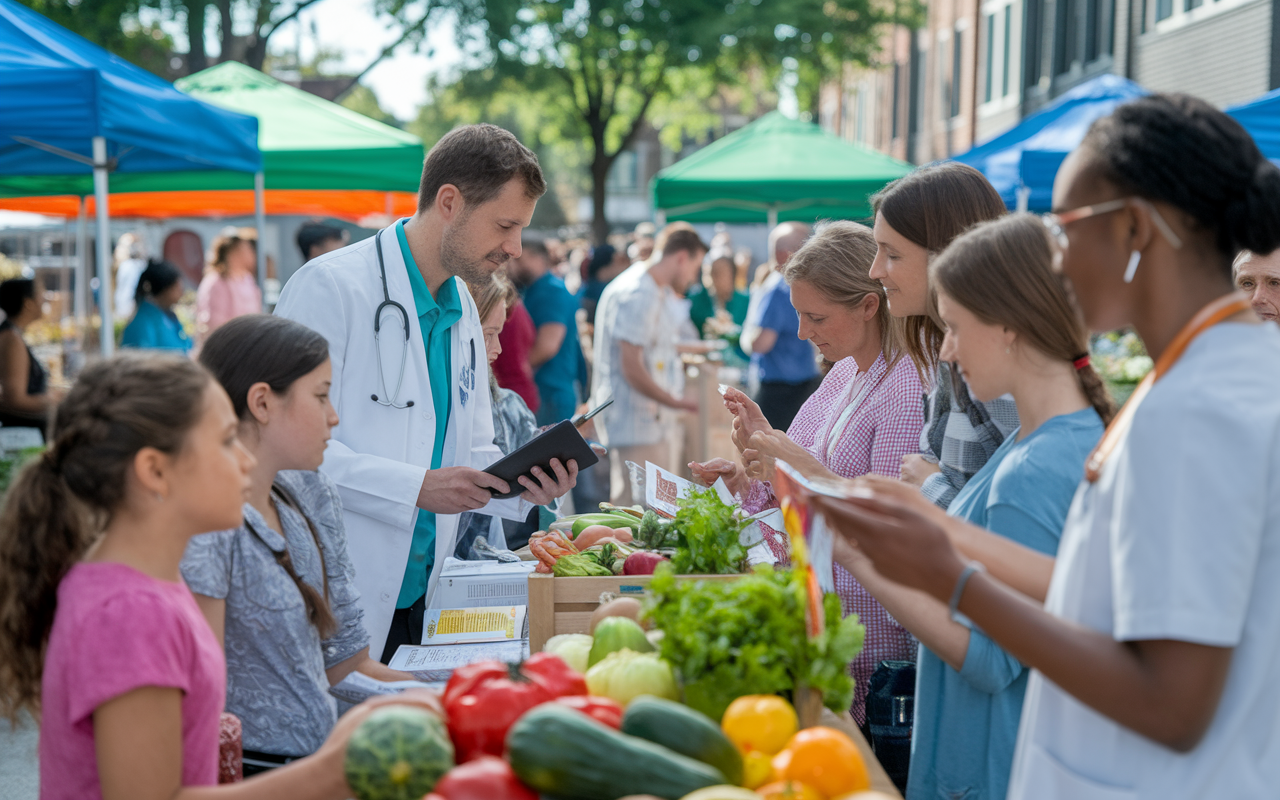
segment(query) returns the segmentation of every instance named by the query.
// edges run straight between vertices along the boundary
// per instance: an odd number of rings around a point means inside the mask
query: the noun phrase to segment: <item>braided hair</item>
[[[152,354],[125,354],[87,367],[56,411],[51,442],[44,455],[24,468],[8,492],[0,519],[0,715],[12,718],[22,709],[38,712],[44,650],[54,618],[58,584],[104,529],[125,498],[128,472],[138,451],[147,446],[171,455],[179,452],[204,411],[204,393],[212,380],[205,370],[182,357]]]
[[[1157,94],[1126,103],[1092,125],[1081,146],[1089,148],[1103,177],[1126,193],[1169,204],[1185,213],[1211,240],[1223,257],[1223,268],[1229,272],[1232,260],[1240,249],[1268,253],[1280,246],[1280,170],[1265,158],[1248,132],[1234,119],[1201,99],[1181,94]]]

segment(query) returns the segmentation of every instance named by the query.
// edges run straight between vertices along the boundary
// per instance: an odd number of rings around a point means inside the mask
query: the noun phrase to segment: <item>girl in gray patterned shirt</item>
[[[318,472],[330,433],[339,420],[328,395],[332,377],[327,340],[295,321],[266,315],[248,315],[232,320],[210,335],[199,358],[228,392],[240,424],[240,439],[257,460],[241,527],[197,536],[190,542],[181,566],[182,573],[225,651],[228,672],[226,709],[242,720],[246,775],[313,753],[323,742],[337,720],[337,708],[327,689],[355,670],[381,680],[410,680],[413,676],[391,670],[370,657],[335,485]]]

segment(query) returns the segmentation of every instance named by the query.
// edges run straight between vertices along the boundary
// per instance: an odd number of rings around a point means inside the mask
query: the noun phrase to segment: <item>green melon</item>
[[[436,716],[424,710],[408,706],[389,706],[373,713],[361,724],[348,742],[344,767],[347,782],[359,800],[419,800],[433,789],[438,779],[454,766],[454,749],[443,722]]]

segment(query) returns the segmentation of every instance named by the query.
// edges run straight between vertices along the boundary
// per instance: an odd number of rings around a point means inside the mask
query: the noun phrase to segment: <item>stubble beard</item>
[[[500,247],[478,259],[468,260],[460,240],[463,236],[459,230],[451,229],[443,235],[441,247],[441,265],[448,274],[461,278],[466,283],[476,285],[484,285],[490,280],[495,272],[510,260],[510,255]]]

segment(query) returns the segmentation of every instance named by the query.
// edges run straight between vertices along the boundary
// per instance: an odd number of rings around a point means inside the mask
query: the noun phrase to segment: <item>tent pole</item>
[[[770,207],[767,212],[767,227],[771,231],[778,226],[778,213],[776,207]]]
[[[263,171],[258,171],[254,176],[255,223],[257,231],[257,275],[259,288],[263,299],[263,311],[267,310],[266,286],[267,270],[265,243],[266,230],[265,225],[265,177]]]
[[[1016,188],[1016,211],[1021,212],[1026,212],[1029,207],[1029,201],[1031,193],[1031,187],[1021,184]]]
[[[114,351],[114,323],[112,311],[113,289],[108,203],[108,167],[105,137],[97,136],[92,138],[94,168],[94,182],[97,224],[97,240],[96,244],[99,284],[99,305],[101,316],[101,352],[104,357],[110,358]]]
[[[73,303],[76,320],[77,336],[83,336],[85,332],[85,325],[87,317],[87,286],[90,272],[87,248],[88,225],[87,220],[87,199],[80,195],[77,226],[76,252],[78,259],[76,270],[75,286]]]
[[[658,230],[666,226],[666,211],[663,209],[657,209],[655,212],[655,223]]]

